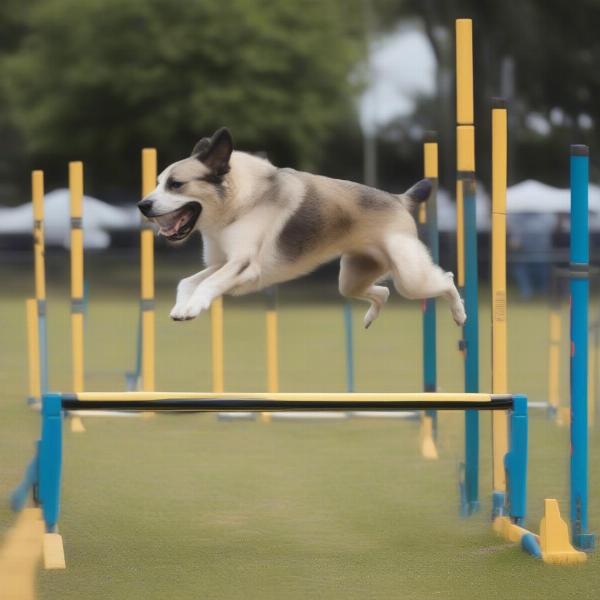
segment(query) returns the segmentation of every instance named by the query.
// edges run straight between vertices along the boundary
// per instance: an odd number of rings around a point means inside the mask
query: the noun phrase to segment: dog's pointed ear
[[[210,147],[211,139],[207,137],[203,137],[194,146],[191,152],[192,157],[196,156],[197,158],[201,160],[201,158],[206,152]]]
[[[230,131],[226,128],[219,128],[207,142],[205,137],[197,143],[195,149],[199,148],[196,154],[198,159],[209,168],[217,175],[223,175],[229,171],[229,162],[233,148],[233,140]]]
[[[427,201],[431,196],[434,188],[432,180],[427,178],[419,181],[404,193],[411,200],[416,203],[422,203]]]

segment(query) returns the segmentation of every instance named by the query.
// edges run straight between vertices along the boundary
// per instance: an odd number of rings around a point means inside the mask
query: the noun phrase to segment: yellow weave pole
[[[560,304],[553,302],[549,312],[549,338],[548,361],[548,402],[558,424],[562,424],[560,412],[561,407],[560,394],[560,357],[562,330],[562,324],[560,310]]]
[[[465,284],[465,257],[464,226],[464,215],[463,188],[464,184],[463,177],[473,177],[475,169],[475,131],[473,125],[459,125],[457,128],[457,168],[458,174],[456,194],[457,240],[457,284],[459,288],[463,288]]]
[[[26,299],[26,306],[27,340],[28,357],[29,403],[34,404],[41,402],[40,360],[39,331],[37,315],[37,304],[36,299]]]
[[[456,61],[457,97],[456,116],[458,125],[469,125],[474,123],[473,64],[472,19],[456,19]]]
[[[278,365],[278,331],[277,308],[277,288],[273,287],[266,290],[267,298],[267,306],[265,319],[266,345],[266,358],[267,390],[270,394],[279,392]],[[261,421],[266,423],[271,422],[272,418],[271,413],[265,412],[261,412]]]
[[[72,389],[76,392],[84,392],[84,277],[83,232],[83,164],[79,161],[69,162],[70,219],[70,237],[71,247],[70,251],[71,267],[71,324],[72,346]],[[70,424],[72,432],[82,432],[86,430],[79,416],[70,414]]]
[[[474,114],[472,28],[472,19],[456,19],[456,113],[457,135],[457,164],[458,176],[456,193],[457,213],[457,284],[459,288],[464,287],[465,270],[463,212],[463,190],[461,176],[475,171],[474,149]]]
[[[507,110],[503,100],[495,98],[492,110],[492,392],[500,394],[507,393],[508,386],[507,375],[507,304],[506,281],[506,203],[507,181]],[[506,493],[506,483],[504,459],[509,447],[508,411],[495,411],[492,417],[493,491]]]
[[[421,425],[419,438],[421,453],[424,458],[431,460],[437,460],[439,456],[434,437],[434,413],[430,411],[421,413]],[[436,182],[438,178],[438,145],[434,135],[423,144],[424,177]],[[435,330],[431,340],[427,339],[426,327],[425,322],[427,318],[426,311],[427,301],[424,302],[423,322],[424,348],[430,348],[435,353]],[[427,210],[426,203],[421,203],[419,207],[419,222],[422,226],[427,224]],[[431,377],[432,392],[436,387],[435,358],[433,358]],[[425,390],[428,390],[427,357],[423,360]],[[437,263],[439,251],[437,247],[432,246],[430,237],[430,250],[433,258]],[[427,228],[424,236],[429,237]],[[435,312],[435,303],[431,309]],[[432,226],[437,228],[434,220]],[[437,230],[434,234],[437,238]]]
[[[38,302],[45,302],[46,298],[45,273],[44,236],[44,176],[43,171],[39,170],[32,171],[32,198],[34,222],[34,264],[35,286],[35,297]]]
[[[224,330],[223,301],[222,296],[214,300],[211,306],[211,344],[212,366],[212,391],[215,393],[220,393],[224,391]]]
[[[154,232],[148,222],[143,222],[140,236],[141,250],[141,300],[142,322],[142,363],[141,368],[142,390],[147,392],[155,390],[155,295],[154,272]],[[155,188],[157,177],[157,153],[155,148],[143,148],[142,153],[142,197],[148,196]]]

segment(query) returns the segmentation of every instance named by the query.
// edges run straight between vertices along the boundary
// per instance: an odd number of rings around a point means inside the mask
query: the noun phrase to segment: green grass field
[[[481,514],[467,520],[458,518],[457,472],[462,452],[462,413],[440,414],[439,462],[425,462],[418,454],[416,422],[361,420],[342,422],[218,422],[213,415],[160,415],[153,418],[87,418],[85,434],[65,433],[62,525],[68,570],[41,572],[37,584],[40,599],[208,598],[212,599],[397,598],[405,599],[580,598],[600,593],[600,558],[592,556],[586,565],[562,568],[545,566],[493,535],[489,525],[490,463],[489,413],[481,414]],[[302,283],[282,289],[280,307],[281,391],[343,391],[345,383],[341,302],[335,298],[335,283],[309,290]],[[20,477],[37,435],[39,417],[24,404],[27,391],[24,298],[30,291],[29,270],[3,268],[2,281],[12,282],[3,292],[0,326],[4,342],[1,349],[0,493],[5,499]],[[86,323],[86,381],[90,390],[124,390],[123,372],[133,366],[137,308],[134,267],[119,261],[103,266],[102,274],[91,278],[89,311]],[[360,327],[364,306],[354,305],[358,391],[409,391],[421,389],[421,318],[418,304],[394,299],[368,333]],[[158,290],[157,323],[157,387],[166,390],[207,390],[210,385],[209,320],[205,314],[195,322],[176,324],[167,319],[176,279],[190,269],[184,264],[167,271],[159,260],[158,273],[165,286]],[[226,300],[226,388],[232,391],[264,389],[264,319],[260,300]],[[546,376],[547,313],[544,304],[512,304],[509,308],[510,388],[538,400],[545,398]],[[544,497],[558,497],[567,514],[568,431],[549,422],[540,410],[532,415],[530,432],[529,524],[537,530]],[[70,338],[65,272],[49,261],[49,305],[51,388],[66,390],[70,387]],[[439,310],[439,383],[443,391],[461,391],[462,360],[455,347],[459,333],[444,305]],[[592,432],[590,525],[600,532],[600,497],[599,490],[600,431]],[[489,389],[489,307],[486,290],[482,289],[481,326],[482,390]],[[14,519],[4,502],[0,508],[0,525],[4,532]],[[565,347],[563,384],[567,384],[567,351]]]

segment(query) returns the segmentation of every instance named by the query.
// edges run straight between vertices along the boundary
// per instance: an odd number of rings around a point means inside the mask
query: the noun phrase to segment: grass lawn
[[[600,559],[595,555],[583,566],[558,568],[542,565],[493,535],[489,526],[490,450],[489,413],[481,413],[481,513],[467,521],[458,517],[457,472],[462,453],[463,413],[441,413],[439,431],[440,461],[426,462],[418,454],[416,422],[360,419],[342,422],[220,422],[212,415],[159,415],[153,418],[87,418],[85,434],[65,433],[62,527],[68,569],[40,573],[36,588],[41,599],[208,598],[212,599],[399,598],[405,599],[580,598],[600,593]],[[283,288],[280,305],[280,377],[282,391],[344,391],[343,313],[333,284],[307,290],[303,284]],[[0,353],[0,495],[6,498],[20,477],[37,435],[39,417],[26,407],[25,294],[30,293],[29,270],[3,267],[2,280],[13,282],[3,293],[0,326],[4,341]],[[123,372],[133,366],[137,309],[132,267],[121,262],[91,278],[89,311],[86,322],[86,383],[90,390],[124,390]],[[421,326],[419,305],[395,298],[367,333],[360,326],[365,306],[354,305],[357,391],[408,391],[421,389]],[[156,266],[164,286],[157,291],[157,388],[165,390],[207,390],[210,386],[209,320],[206,315],[193,322],[176,324],[167,320],[176,278],[190,270],[178,264],[170,273]],[[259,300],[227,299],[225,307],[226,337],[226,390],[264,390],[264,317]],[[568,512],[568,433],[534,410],[530,427],[529,524],[537,531],[544,497],[559,497],[564,515]],[[547,313],[544,304],[512,304],[509,308],[510,388],[544,400],[546,384]],[[64,269],[49,261],[49,320],[51,388],[70,389],[70,334]],[[462,360],[456,349],[459,332],[443,304],[438,311],[440,388],[444,391],[462,391]],[[590,524],[600,532],[600,431],[593,431],[591,441]],[[489,389],[489,307],[486,290],[481,289],[481,389]],[[5,503],[0,505],[0,534],[14,521]],[[567,383],[567,352],[565,347],[563,384]]]

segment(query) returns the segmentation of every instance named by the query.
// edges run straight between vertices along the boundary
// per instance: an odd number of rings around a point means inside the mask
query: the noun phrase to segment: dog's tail
[[[403,194],[399,196],[404,202],[407,208],[411,209],[420,204],[428,201],[433,194],[435,185],[433,181],[430,179],[425,178],[420,180],[411,187]]]

